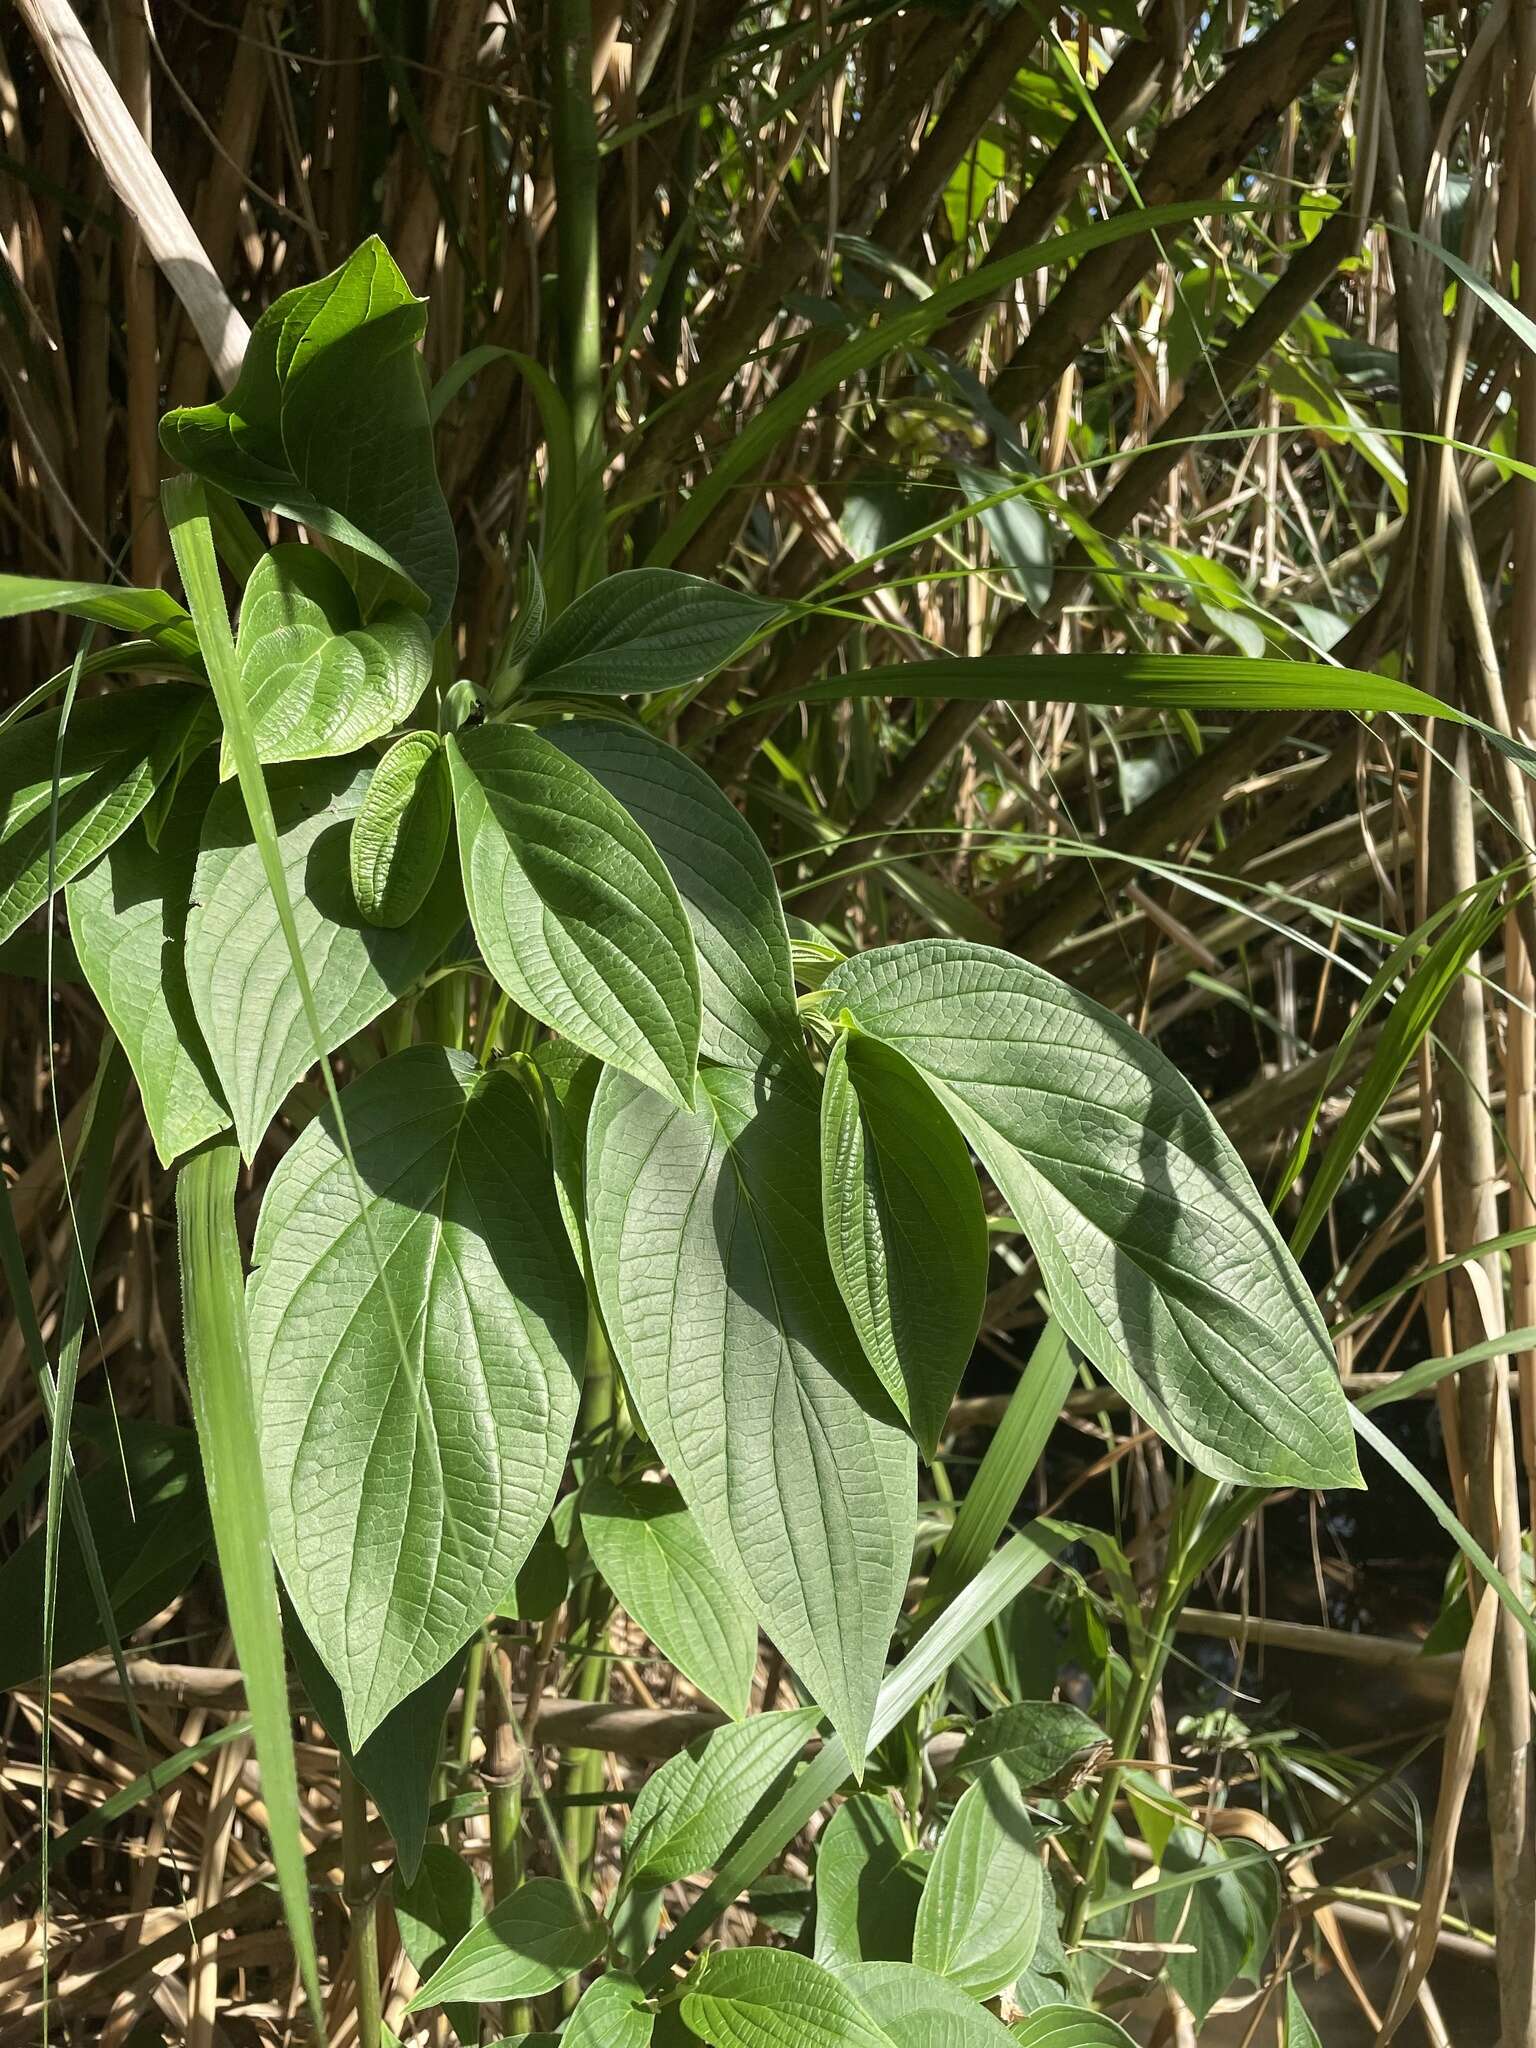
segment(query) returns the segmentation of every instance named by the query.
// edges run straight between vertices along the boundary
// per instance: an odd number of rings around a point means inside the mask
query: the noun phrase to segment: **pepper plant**
[[[309,1889],[300,1849],[287,1658],[341,1752],[359,2025],[366,2048],[385,2039],[377,1987],[377,1883],[384,1878],[421,1985],[401,2026],[438,2011],[470,2042],[488,2003],[520,2034],[559,2019],[573,2048],[679,2041],[862,2048],[1004,2039],[999,1996],[1041,2042],[1103,1973],[1085,1927],[1121,1924],[1127,1883],[1113,1807],[1177,1601],[1223,1540],[1223,1489],[1358,1485],[1351,1421],[1320,1312],[1231,1144],[1176,1068],[1126,1024],[1022,957],[936,938],[848,955],[787,918],[767,855],[739,811],[667,734],[691,691],[782,623],[751,591],[644,565],[599,577],[589,496],[551,468],[540,551],[490,674],[454,673],[455,534],[433,470],[432,408],[417,354],[426,314],[378,242],[266,312],[229,396],[165,418],[166,511],[184,602],[158,591],[8,579],[8,611],[51,606],[91,622],[75,663],[0,740],[0,940],[62,894],[72,946],[108,1025],[96,1109],[108,1115],[127,1060],[160,1160],[176,1172],[186,1369],[228,1610],[251,1704],[280,1884],[319,2021]],[[983,1633],[1082,1531],[1045,1523],[993,1550],[1074,1371],[1092,1367],[1194,1471],[1169,1525],[1165,1603],[1149,1615],[1108,1539],[1094,1540],[1139,1654],[1106,1661],[1099,1720],[968,1667]],[[525,1731],[488,1618],[524,1624],[533,1684],[562,1651],[578,1677],[599,1673],[612,1608],[623,1608],[722,1720],[640,1786],[624,1831],[621,1881],[598,1910],[582,1838],[602,1781],[572,1762],[553,1811],[526,1759],[491,1777],[493,1905],[452,1845],[475,1796],[438,1768],[455,1691],[515,1745]],[[919,1518],[919,1460],[932,1461],[979,1328],[998,1203],[1031,1252],[1051,1321],[959,1519]],[[1248,1946],[1179,1966],[1201,2011],[1265,1948],[1278,1879],[1271,1857],[1209,1848],[1173,1808],[1159,1845],[1172,1922],[1213,1875],[1240,1901]],[[783,1904],[796,1944],[709,1952],[710,1925],[840,1792],[818,1844],[813,1903]],[[55,1373],[49,1573],[69,1515],[113,1646],[118,1622],[67,1452],[75,1361]],[[754,1711],[761,1631],[795,1704]],[[258,1159],[264,1176],[245,1269],[236,1197]],[[712,1882],[661,1930],[663,1893],[709,1870]]]

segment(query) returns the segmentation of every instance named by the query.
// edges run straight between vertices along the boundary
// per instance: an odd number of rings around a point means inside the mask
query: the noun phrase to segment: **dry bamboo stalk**
[[[67,0],[16,0],[20,12],[109,181],[141,233],[146,247],[190,317],[222,387],[229,388],[236,378],[249,337],[249,327],[231,301],[178,200]]]

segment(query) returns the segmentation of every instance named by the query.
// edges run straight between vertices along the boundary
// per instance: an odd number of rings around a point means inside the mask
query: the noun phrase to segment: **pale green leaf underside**
[[[811,1160],[817,1140],[817,1107],[810,1077],[792,1067],[755,1077],[716,1067],[703,1071],[699,1112],[685,1113],[610,1071],[599,1086],[588,1134],[588,1222],[596,1285],[608,1328],[647,1432],[728,1572],[738,1572],[770,1636],[794,1665],[857,1756],[861,1754],[910,1563],[916,1466],[912,1446],[862,1355],[827,1265]]]
[[[773,1053],[800,1046],[801,1036],[785,917],[771,864],[756,834],[707,774],[678,751],[637,727],[584,718],[544,729],[547,738],[594,777],[623,806],[660,854],[686,911],[697,947],[702,1013],[700,1056],[724,1064],[752,1069]]]
[[[621,1488],[601,1481],[590,1482],[582,1494],[581,1527],[594,1561],[619,1603],[671,1663],[736,1720],[746,1713],[757,1654],[757,1620],[732,1579],[724,1572],[675,1486],[634,1480]]]
[[[956,941],[922,941],[862,955],[834,971],[828,1004],[905,1055],[929,1082],[977,1151],[1030,1241],[1061,1326],[1108,1378],[1198,1468],[1218,1477],[1256,1484],[1349,1485],[1360,1483],[1348,1416],[1323,1320],[1241,1162],[1204,1104],[1165,1057],[1120,1020],[1038,968],[994,949]]]
[[[680,2003],[683,2020],[692,2032],[714,2048],[891,2048],[890,2040],[837,1978],[808,1958],[783,1950],[752,1947],[731,1949],[713,1954]]]
[[[1009,2030],[981,2004],[947,1980],[929,1971],[899,1962],[866,1962],[837,1968],[838,1977],[887,2036],[893,2048],[1008,2048]]]
[[[924,1887],[914,1930],[913,1961],[980,1999],[995,1995],[1020,1975],[1034,1956],[1046,1907],[1046,1881],[1024,1801],[1012,1779],[996,1767],[964,1793],[946,1827]]]
[[[611,695],[646,692],[689,684],[710,675],[777,616],[781,608],[749,593],[668,569],[635,569],[610,576],[576,599],[541,637],[526,665],[525,682],[541,691]]]
[[[240,685],[249,710],[259,758],[268,763],[346,755],[392,731],[414,708],[431,678],[432,643],[423,619],[400,605],[384,605],[364,626],[353,589],[336,563],[317,548],[284,543],[264,555],[250,575],[241,603],[237,645]],[[232,758],[225,740],[223,773],[232,773]]]
[[[564,2048],[646,2048],[652,2037],[655,2015],[646,2005],[645,1994],[633,1978],[610,1969],[587,1988],[560,2037]]]
[[[446,753],[437,734],[414,730],[401,736],[385,753],[373,771],[361,806],[353,822],[349,845],[350,868],[354,898],[362,915],[371,924],[392,929],[407,923],[424,901],[441,865],[452,820],[452,792]]]
[[[203,803],[215,785],[211,752],[183,783],[155,847],[150,845],[143,819],[136,820],[95,865],[68,886],[67,901],[71,935],[85,975],[131,1063],[158,1156],[165,1165],[229,1125],[230,1119],[191,1001],[186,979],[185,938]]]
[[[692,1102],[700,1023],[698,964],[688,920],[661,857],[618,802],[578,763],[529,726],[487,725],[448,741],[465,892],[474,929],[488,967],[513,1000],[579,1046],[681,1103]]]
[[[966,1143],[930,1089],[903,1057],[878,1041],[853,1034],[840,1039],[829,1060],[822,1102],[821,1167],[826,1239],[833,1272],[867,1356],[896,1405],[911,1421],[919,1446],[932,1457],[975,1341],[985,1297],[989,1237],[979,1186]]]
[[[216,794],[204,820],[188,933],[187,974],[191,996],[246,1157],[250,1159],[286,1094],[315,1062],[316,1049],[293,976],[292,963],[238,787],[230,784]],[[443,869],[418,913],[398,930],[367,925],[354,903],[349,872],[350,825],[366,790],[369,770],[350,761],[282,766],[267,775],[283,864],[303,954],[318,1008],[326,1053],[367,1024],[410,987],[452,941],[463,919],[458,881],[450,866]]]
[[[813,1707],[758,1715],[716,1729],[667,1762],[648,1779],[634,1802],[624,1838],[625,1884],[652,1888],[713,1868],[761,1798],[802,1751],[821,1714]]]
[[[1132,2039],[1120,2025],[1106,2014],[1083,2007],[1055,2004],[1038,2008],[1014,2024],[1011,2031],[1014,2040],[1028,2048],[1132,2048]]]
[[[200,716],[212,716],[212,701],[206,689],[163,683],[75,703],[69,715],[60,767],[53,875],[56,884],[66,883],[96,859],[142,812]],[[50,826],[59,712],[28,719],[0,738],[0,943],[40,906],[48,895]]]
[[[481,1071],[466,1054],[418,1046],[370,1068],[340,1099],[385,1276],[381,1288],[345,1160],[326,1115],[308,1127],[273,1175],[258,1224],[249,1294],[252,1364],[276,1554],[301,1621],[339,1686],[353,1743],[360,1744],[398,1702],[440,1669],[497,1603],[537,1536],[554,1501],[574,1426],[586,1320],[584,1288],[563,1233],[533,1104],[509,1070]]]
[[[536,1996],[566,1981],[601,1951],[606,1941],[603,1923],[585,1902],[555,1879],[537,1878],[523,1884],[472,1927],[405,2008],[413,2012],[424,2005],[457,2002],[468,2004]]]

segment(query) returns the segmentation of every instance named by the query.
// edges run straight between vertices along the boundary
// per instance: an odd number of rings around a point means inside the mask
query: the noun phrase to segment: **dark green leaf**
[[[1199,2026],[1239,1975],[1256,1982],[1261,1978],[1280,1901],[1279,1881],[1273,1859],[1246,1843],[1225,1844],[1194,1827],[1176,1830],[1165,1851],[1161,1866],[1163,1879],[1183,1877],[1190,1881],[1159,1891],[1155,1899],[1155,1926],[1158,1939],[1177,1942],[1191,1950],[1168,1957],[1168,1979],[1190,2007]]]
[[[864,955],[838,968],[824,992],[830,1010],[846,1007],[860,1029],[891,1044],[919,1069],[974,1146],[1031,1242],[1062,1329],[1185,1457],[1214,1476],[1261,1484],[1359,1485],[1348,1413],[1326,1327],[1238,1156],[1199,1097],[1168,1060],[1121,1020],[1035,966],[995,950],[952,941],[922,941]]]
[[[206,690],[181,684],[159,684],[75,703],[65,733],[61,768],[53,876],[56,886],[73,879],[118,838],[142,811],[198,721],[208,719],[207,738],[216,731],[213,701]],[[31,718],[0,737],[0,942],[45,901],[48,892],[50,824],[59,713]]]
[[[849,1977],[842,1966],[865,1962],[910,1963],[915,1920],[929,1858],[913,1851],[888,1797],[862,1792],[842,1803],[818,1839],[815,1868],[815,1960]]]
[[[718,1063],[751,1068],[773,1053],[802,1044],[785,918],[770,862],[755,833],[706,773],[680,753],[640,729],[600,720],[575,720],[547,729],[546,738],[586,769],[624,808],[660,854],[687,913],[697,949],[702,1013],[699,1055]]]
[[[524,684],[543,693],[617,695],[648,692],[694,683],[708,676],[778,617],[782,608],[743,591],[668,569],[635,569],[611,575],[574,600],[540,638],[525,666]]]
[[[584,768],[530,727],[486,726],[448,740],[465,892],[486,965],[514,1001],[586,1050],[685,1106],[692,1102],[700,1027],[698,964],[689,923],[660,855],[627,813]]]
[[[877,1040],[854,1034],[841,1037],[828,1062],[821,1114],[822,1200],[827,1246],[835,1278],[867,1357],[929,1458],[933,1455],[976,1338],[985,1297],[988,1250],[987,1220],[969,1150],[950,1116],[906,1059]]]
[[[1108,1739],[1097,1723],[1068,1702],[1023,1700],[985,1718],[970,1733],[953,1766],[957,1772],[978,1771],[995,1761],[1005,1765],[1023,1790],[1069,1789],[1072,1776],[1094,1761],[1111,1753]]]
[[[424,598],[429,632],[435,635],[446,621],[457,581],[457,552],[452,522],[436,478],[427,399],[417,348],[425,328],[426,302],[413,297],[383,243],[375,235],[327,277],[279,296],[255,324],[236,386],[226,397],[204,406],[172,410],[161,423],[161,438],[169,453],[186,468],[251,503],[267,507],[340,541],[392,573]]]

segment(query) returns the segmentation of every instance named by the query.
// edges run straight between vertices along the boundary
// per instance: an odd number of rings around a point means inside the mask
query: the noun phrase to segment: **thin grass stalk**
[[[590,0],[551,0],[548,14],[551,76],[551,130],[556,196],[559,382],[571,415],[576,452],[578,514],[572,539],[576,550],[571,586],[559,594],[564,601],[585,585],[602,555],[602,397],[603,323],[600,284],[601,262],[598,211],[600,169],[593,98],[593,50]]]
[[[366,1792],[345,1758],[339,1759],[343,1856],[343,1895],[348,1913],[349,1958],[353,1977],[358,2048],[383,2048],[382,2011],[378,1931],[379,1884],[372,1868]]]

